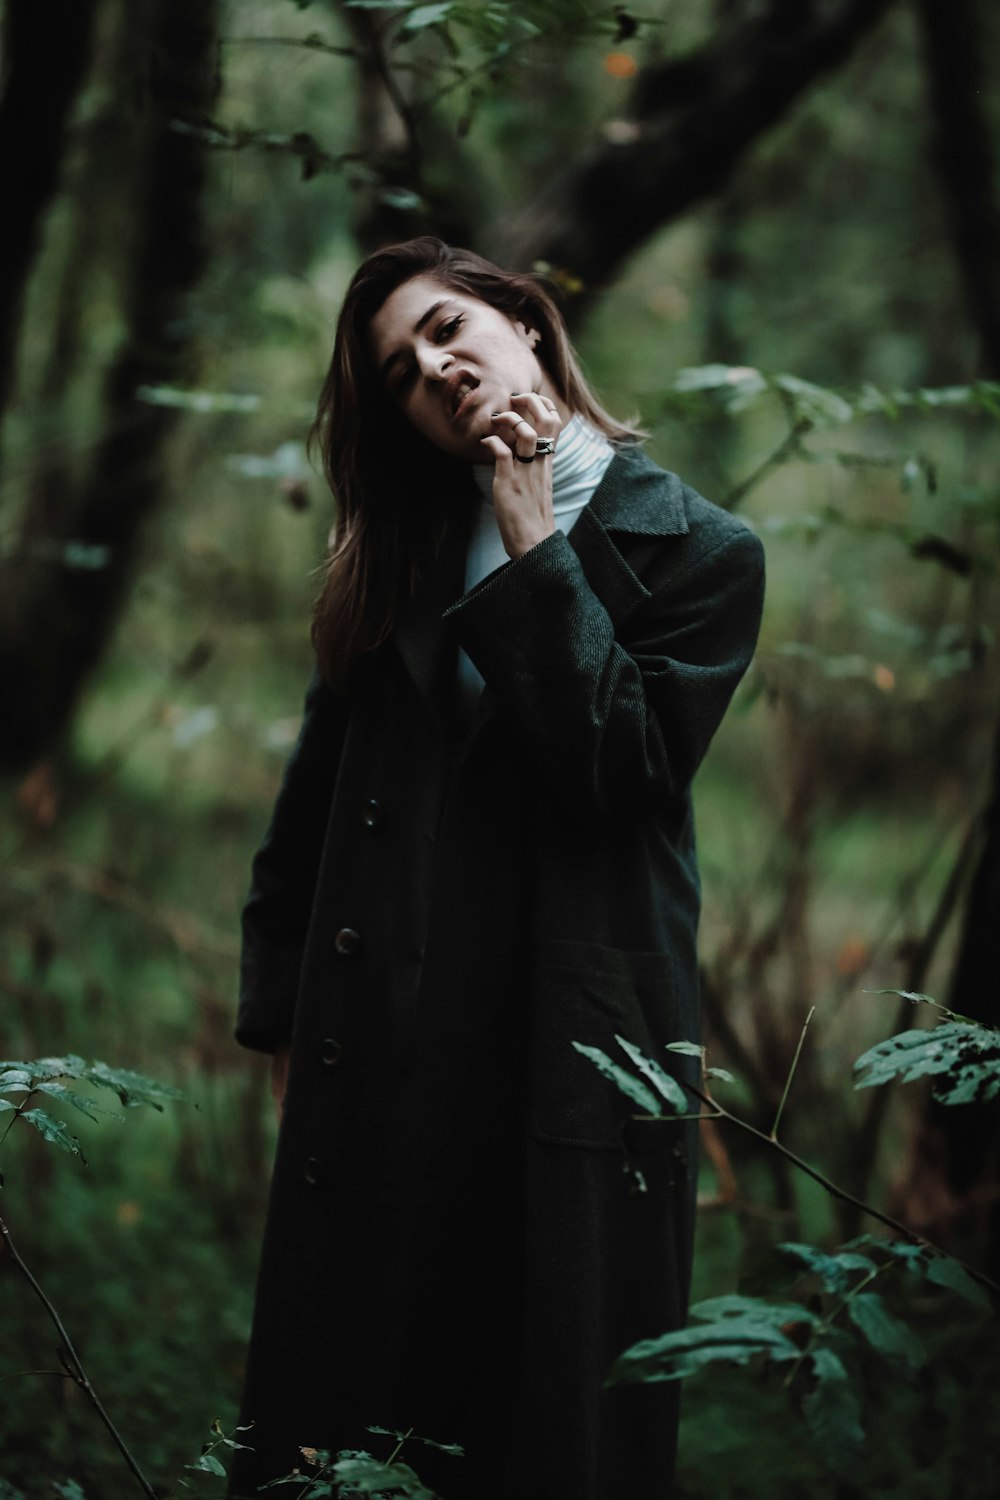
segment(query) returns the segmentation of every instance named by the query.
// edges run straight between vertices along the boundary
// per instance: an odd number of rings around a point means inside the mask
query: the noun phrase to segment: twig
[[[777,1135],[780,1122],[798,1064],[807,1031],[815,1011],[815,1006],[811,1006],[801,1030],[801,1031],[772,1128],[770,1134],[772,1141],[777,1142]]]
[[[820,1185],[830,1196],[851,1206],[881,1223],[914,1244],[923,1246],[953,1260],[981,1285],[1000,1297],[1000,1285],[979,1269],[944,1250],[926,1237],[839,1186],[771,1135],[760,1130],[738,1116],[732,1114],[712,1096],[688,1082],[682,1080],[682,1085],[712,1112],[707,1118],[726,1120],[779,1154],[786,1160]]]
[[[779,445],[746,479],[736,486],[722,502],[722,508],[733,511],[759,483],[769,474],[801,449],[801,440],[814,426],[809,418],[799,418]]]
[[[400,1454],[406,1442],[413,1434],[412,1425],[399,1439],[388,1460],[386,1465],[390,1466],[394,1463]]]
[[[969,863],[980,834],[981,815],[970,822],[954,862],[942,889],[935,909],[924,935],[910,955],[903,988],[912,991],[921,990],[928,970],[943,933],[958,903],[966,878]],[[872,1093],[857,1133],[857,1158],[866,1176],[874,1157],[874,1150],[889,1103],[889,1090],[876,1088]],[[901,998],[897,1013],[895,1032],[904,1029],[911,1002]]]
[[[224,45],[251,44],[261,44],[294,47],[340,57],[357,58],[359,54],[356,48],[335,45],[326,41],[317,34],[313,33],[304,38],[281,36],[236,36],[220,37],[220,43]]]
[[[55,1328],[68,1361],[68,1373],[91,1402],[141,1489],[149,1500],[158,1500],[157,1494],[143,1474],[100,1400],[90,1381],[57,1311],[16,1249],[5,1221],[0,1217],[0,1233],[11,1259],[43,1306]]]

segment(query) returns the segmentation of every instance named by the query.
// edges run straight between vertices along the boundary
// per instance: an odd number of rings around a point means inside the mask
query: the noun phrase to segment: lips
[[[447,394],[452,419],[457,418],[472,395],[479,387],[480,381],[465,371],[458,371],[449,380],[447,386]]]

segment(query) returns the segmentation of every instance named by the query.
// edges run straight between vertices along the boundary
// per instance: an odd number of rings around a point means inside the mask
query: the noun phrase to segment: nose
[[[430,381],[439,381],[443,379],[453,360],[452,356],[444,349],[429,341],[420,343],[415,352],[416,362],[423,377]]]

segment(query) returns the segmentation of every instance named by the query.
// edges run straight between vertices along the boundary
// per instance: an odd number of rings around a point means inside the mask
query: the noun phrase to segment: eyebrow
[[[443,306],[453,299],[443,298],[435,302],[422,314],[413,327],[413,333],[417,335]],[[405,350],[397,349],[386,358],[379,371],[379,380],[385,382],[389,372],[394,364],[404,356]]]

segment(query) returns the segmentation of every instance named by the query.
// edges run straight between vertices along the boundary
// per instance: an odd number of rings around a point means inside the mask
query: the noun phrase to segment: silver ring
[[[536,449],[536,454],[545,455],[554,453],[555,442],[553,438],[538,438]]]

